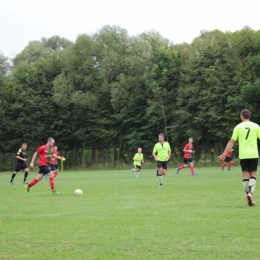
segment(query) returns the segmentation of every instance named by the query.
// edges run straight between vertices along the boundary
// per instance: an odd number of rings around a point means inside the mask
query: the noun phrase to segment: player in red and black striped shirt
[[[39,155],[39,164],[38,162],[39,167],[39,171],[37,177],[32,180],[26,187],[25,185],[26,193],[27,194],[28,194],[31,187],[38,183],[42,179],[45,174],[49,174],[49,180],[52,191],[56,194],[59,194],[59,192],[55,190],[54,185],[54,174],[50,167],[50,163],[51,159],[52,156],[58,159],[61,159],[60,156],[56,156],[55,153],[53,146],[55,142],[54,138],[50,137],[49,137],[47,141],[47,144],[42,146],[38,147],[32,158],[30,165],[31,168],[33,168],[36,157]]]

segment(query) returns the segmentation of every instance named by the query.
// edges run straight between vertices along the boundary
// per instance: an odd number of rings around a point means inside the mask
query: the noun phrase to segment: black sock
[[[13,173],[11,178],[11,182],[12,182],[16,175],[17,174]]]
[[[24,181],[26,181],[28,174],[28,172],[25,172],[24,177]]]

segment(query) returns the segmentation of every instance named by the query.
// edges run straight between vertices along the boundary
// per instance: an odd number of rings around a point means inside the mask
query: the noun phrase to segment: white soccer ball
[[[81,189],[77,189],[74,191],[74,195],[77,196],[82,196],[83,194],[82,190]]]

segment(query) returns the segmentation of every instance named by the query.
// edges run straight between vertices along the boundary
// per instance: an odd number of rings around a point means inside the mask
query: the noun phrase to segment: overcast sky
[[[62,0],[0,0],[0,51],[6,56],[12,57],[22,51],[25,46],[32,40],[39,40],[43,37],[48,38],[52,36],[57,35],[64,37],[74,42],[79,34],[93,34],[105,25],[117,25],[127,30],[130,35],[137,35],[143,32],[154,30],[158,31],[162,36],[167,38],[174,43],[191,42],[194,38],[199,36],[201,30],[211,30],[218,29],[224,32],[241,30],[245,26],[249,26],[256,31],[260,29],[260,21],[259,14],[260,0],[199,0],[130,0]]]

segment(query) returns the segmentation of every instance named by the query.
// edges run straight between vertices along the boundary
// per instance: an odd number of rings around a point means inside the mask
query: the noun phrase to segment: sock
[[[50,177],[49,180],[52,191],[54,191],[54,177]]]
[[[233,164],[233,162],[230,162],[228,166],[229,170],[232,166]]]
[[[162,175],[158,175],[158,179],[160,184],[162,183],[162,179],[163,179]]]
[[[242,181],[244,191],[245,191],[246,196],[249,191],[248,182],[249,184],[249,179],[243,179],[243,183]]]
[[[25,182],[28,176],[28,172],[25,172],[24,176],[24,180]]]
[[[37,184],[38,182],[38,181],[35,177],[28,185],[29,188]]]
[[[181,165],[178,169],[180,170],[186,167],[184,166],[186,165]]]
[[[249,189],[249,193],[250,191],[253,195],[256,185],[256,178],[254,177],[250,177],[248,184]]]
[[[54,178],[56,178],[58,174],[58,171],[55,171],[54,174]]]
[[[192,175],[194,174],[194,167],[190,167]]]
[[[226,163],[225,161],[222,165],[222,169],[224,169],[226,165]]]
[[[12,182],[16,175],[17,174],[13,173],[11,179],[10,183],[11,182]]]

